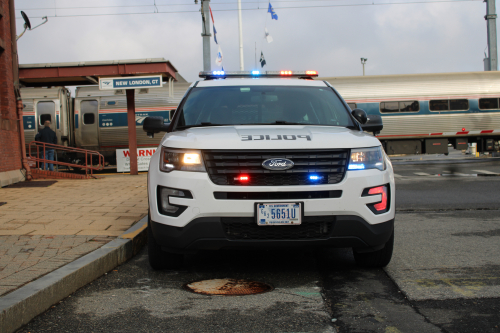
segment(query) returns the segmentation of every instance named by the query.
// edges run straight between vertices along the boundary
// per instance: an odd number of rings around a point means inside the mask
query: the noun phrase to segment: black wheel
[[[359,266],[365,267],[380,268],[387,266],[391,260],[393,252],[394,240],[394,231],[391,236],[383,248],[379,250],[372,252],[363,253],[359,253],[353,250],[353,254],[356,262]]]
[[[151,222],[148,217],[148,229],[147,234],[148,242],[147,240],[149,262],[151,267],[156,270],[168,269],[172,269],[181,268],[183,261],[183,255],[181,254],[167,252],[163,251],[160,245],[154,239],[151,227]]]

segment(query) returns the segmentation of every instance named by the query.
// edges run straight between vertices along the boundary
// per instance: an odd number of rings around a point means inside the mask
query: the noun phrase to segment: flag
[[[266,27],[265,30],[265,37],[268,43],[270,43],[274,40],[273,39],[270,35]]]
[[[272,14],[271,15],[272,19],[278,20],[278,17],[276,13],[275,13],[273,8],[271,4],[270,3],[269,1],[269,5],[268,12]]]
[[[215,63],[216,63],[217,66],[221,66],[222,64],[222,60],[223,56],[220,45],[218,48],[218,51]]]
[[[214,40],[217,45],[218,43],[216,37],[217,32],[215,26],[214,20],[211,8],[209,5],[210,16],[211,15],[213,29],[214,35]]]
[[[216,34],[217,32],[214,24],[213,26],[214,36],[214,40],[217,45],[218,43],[216,38]]]
[[[266,63],[262,50],[261,52],[261,56],[259,62],[260,60],[261,66],[263,69],[264,65],[266,65]]]

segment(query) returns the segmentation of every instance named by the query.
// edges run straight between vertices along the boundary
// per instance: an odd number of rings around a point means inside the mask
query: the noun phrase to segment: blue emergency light
[[[315,181],[323,179],[323,177],[321,176],[315,175],[311,175],[310,174],[309,179]]]
[[[363,164],[349,164],[348,169],[351,170],[361,170],[365,169],[365,165]]]

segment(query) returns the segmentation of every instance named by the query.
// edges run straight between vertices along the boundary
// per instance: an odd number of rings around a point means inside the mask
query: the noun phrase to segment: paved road
[[[24,327],[20,332],[137,332],[168,331],[191,332],[437,332],[500,332],[500,200],[499,195],[500,177],[437,177],[412,175],[397,178],[397,213],[395,255],[387,268],[369,270],[356,267],[351,252],[343,249],[300,251],[228,252],[208,252],[188,256],[185,267],[178,271],[155,272],[149,268],[144,250],[130,261],[78,291]],[[273,284],[275,290],[265,294],[241,297],[222,297],[197,295],[182,290],[183,284],[197,280],[214,278],[244,278]],[[432,173],[436,165],[419,165],[419,172]],[[405,165],[395,165],[396,172],[404,174]]]

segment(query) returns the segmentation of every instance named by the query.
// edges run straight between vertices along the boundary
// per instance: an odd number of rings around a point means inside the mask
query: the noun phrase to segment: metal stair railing
[[[86,177],[89,177],[89,170],[90,172],[90,177],[93,177],[93,170],[103,170],[104,166],[104,156],[96,151],[89,150],[59,145],[36,141],[29,142],[29,160],[36,162],[36,167],[40,169],[40,163],[43,167],[44,163],[48,168],[48,164],[52,164],[75,168],[85,169]],[[54,149],[54,152],[58,151],[76,153],[85,157],[85,164],[79,164],[64,162],[57,160],[51,160],[45,159],[47,149]],[[37,152],[35,156],[32,155],[33,152]],[[97,160],[97,165],[92,164]]]

